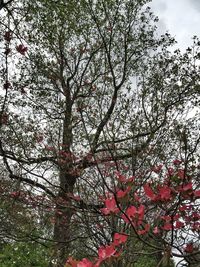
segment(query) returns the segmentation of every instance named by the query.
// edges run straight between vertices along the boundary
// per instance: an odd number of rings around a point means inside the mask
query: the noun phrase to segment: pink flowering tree
[[[142,178],[139,174],[132,177],[127,177],[119,172],[114,173],[116,185],[109,187],[104,199],[100,197],[99,201],[104,203],[104,207],[100,209],[102,218],[100,223],[96,227],[96,232],[100,232],[105,234],[110,235],[110,240],[98,248],[97,256],[89,259],[75,260],[72,257],[67,260],[66,266],[105,266],[101,264],[107,264],[110,266],[122,266],[128,264],[123,255],[129,254],[133,254],[132,263],[137,262],[138,255],[143,254],[143,256],[148,255],[148,250],[157,260],[157,264],[164,266],[170,266],[172,256],[178,257],[180,262],[184,259],[189,263],[197,264],[199,260],[199,249],[198,245],[199,235],[199,203],[200,193],[198,180],[199,170],[199,166],[191,165],[187,163],[187,170],[184,162],[180,160],[174,160],[171,166],[160,165],[159,169],[155,166],[151,169],[143,173]],[[138,246],[131,245],[132,242],[143,244],[143,250]],[[145,245],[149,249],[144,250]],[[134,247],[134,252],[131,253]]]

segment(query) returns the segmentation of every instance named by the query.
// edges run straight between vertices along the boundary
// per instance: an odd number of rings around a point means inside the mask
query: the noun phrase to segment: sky
[[[160,20],[159,23],[159,33],[163,33],[167,31],[178,41],[178,46],[183,52],[186,48],[192,44],[192,37],[195,35],[200,38],[200,0],[152,0],[151,4],[148,5],[153,9],[154,14],[158,16]]]

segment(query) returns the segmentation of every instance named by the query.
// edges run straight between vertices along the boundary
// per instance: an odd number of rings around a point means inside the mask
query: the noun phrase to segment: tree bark
[[[72,135],[71,118],[72,107],[70,95],[69,90],[66,89],[66,103],[65,116],[63,122],[63,132],[62,139],[63,143],[62,152],[60,158],[62,160],[59,166],[60,170],[59,177],[59,190],[56,201],[55,214],[54,237],[55,246],[54,249],[54,262],[55,262],[53,266],[60,267],[64,266],[69,255],[70,249],[70,245],[71,235],[70,228],[71,220],[73,213],[70,195],[72,196],[77,176],[73,171],[73,162],[70,149],[73,141]]]
[[[60,174],[61,188],[58,194],[58,199],[56,205],[55,217],[54,236],[55,245],[54,256],[56,263],[55,267],[63,267],[69,254],[70,250],[70,240],[71,238],[70,225],[73,212],[71,205],[71,200],[69,196],[69,194],[73,194],[73,190],[76,179],[76,178],[68,173],[63,172],[65,171],[61,171]]]

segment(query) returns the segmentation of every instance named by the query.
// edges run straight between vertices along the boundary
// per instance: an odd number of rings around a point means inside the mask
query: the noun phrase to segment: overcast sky
[[[159,25],[159,32],[163,32],[168,30],[171,35],[175,37],[178,42],[178,46],[182,49],[186,48],[192,44],[192,39],[191,41],[192,36],[196,35],[200,38],[200,0],[152,0],[151,6],[155,14],[160,18]]]

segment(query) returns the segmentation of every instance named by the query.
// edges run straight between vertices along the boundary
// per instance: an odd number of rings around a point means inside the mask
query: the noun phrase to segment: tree
[[[143,185],[152,202],[154,195],[153,190],[147,182],[149,178],[154,179],[149,170],[158,167],[162,161],[167,168],[173,160],[180,158],[186,170],[191,163],[196,161],[199,147],[199,138],[196,133],[197,115],[188,120],[187,112],[199,103],[199,41],[195,37],[193,47],[183,54],[178,50],[172,53],[168,49],[175,42],[168,33],[157,38],[154,24],[157,20],[146,5],[149,1],[84,1],[55,1],[39,0],[32,3],[25,1],[18,3],[12,2],[1,23],[4,63],[1,80],[3,88],[1,112],[1,132],[0,153],[7,176],[18,183],[20,192],[25,190],[33,198],[45,192],[45,203],[51,201],[50,209],[55,208],[53,240],[55,244],[53,264],[60,267],[64,265],[69,254],[73,252],[77,239],[87,240],[86,253],[94,255],[91,251],[109,241],[117,230],[127,225],[119,218],[103,216],[109,211],[109,204],[114,210],[119,208],[117,203],[100,201],[100,196],[105,199],[108,192],[118,194],[112,189],[119,186],[125,187],[116,178],[115,170],[121,175],[142,177],[141,182],[129,190],[143,192]],[[160,251],[166,251],[166,240],[169,236],[164,233],[157,242],[161,242],[163,247]],[[102,229],[98,230],[95,226],[101,219],[106,224],[106,231]],[[135,235],[134,238],[153,247],[152,241],[148,242]],[[16,67],[12,65],[14,59]]]
[[[3,9],[7,9],[8,11],[7,6],[10,6],[8,5],[14,1],[12,0],[11,0],[4,2],[4,0],[1,0],[0,3],[0,10]]]

